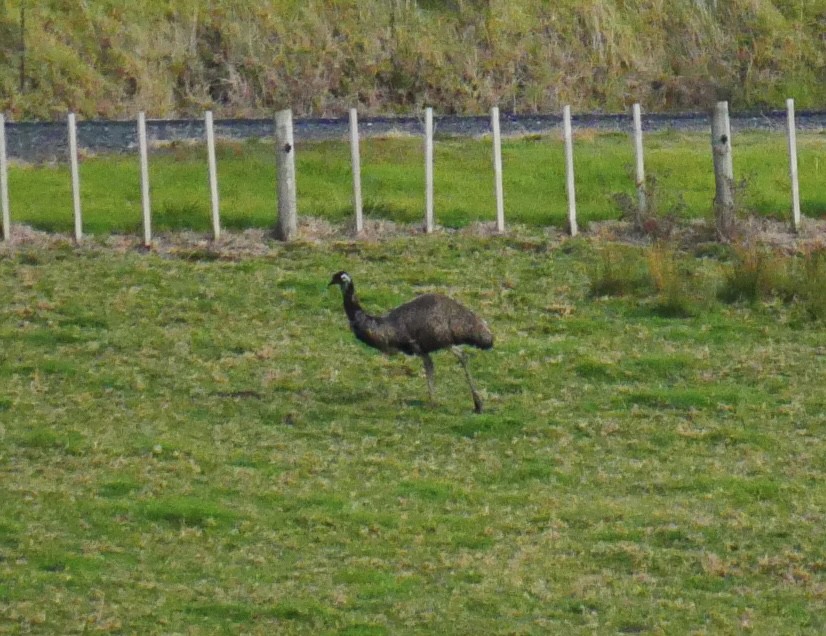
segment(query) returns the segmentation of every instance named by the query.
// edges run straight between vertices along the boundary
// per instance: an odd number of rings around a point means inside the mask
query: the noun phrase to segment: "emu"
[[[383,316],[373,316],[366,313],[360,305],[351,276],[346,271],[339,271],[333,275],[328,287],[337,284],[342,291],[344,307],[351,329],[358,340],[387,354],[401,353],[419,356],[423,361],[431,402],[434,398],[434,366],[430,354],[438,350],[449,348],[457,357],[463,369],[471,391],[475,412],[482,413],[483,404],[467,366],[467,356],[458,345],[469,345],[485,350],[493,347],[493,336],[485,321],[459,303],[443,295],[437,294],[424,294],[392,310]]]

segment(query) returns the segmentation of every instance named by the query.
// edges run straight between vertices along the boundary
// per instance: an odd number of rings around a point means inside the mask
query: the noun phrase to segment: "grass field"
[[[503,149],[506,222],[531,225],[564,227],[567,211],[562,143],[555,135],[505,140]],[[658,213],[695,218],[710,216],[714,186],[708,135],[665,132],[646,135],[646,171],[657,180]],[[424,212],[424,171],[421,140],[412,138],[365,139],[362,149],[364,205],[367,216],[407,223],[421,222]],[[442,139],[436,143],[435,174],[436,222],[448,227],[462,227],[475,221],[495,219],[490,140]],[[211,228],[205,150],[200,146],[179,146],[152,152],[150,166],[154,229],[159,231],[189,228],[207,232]],[[273,148],[268,143],[222,144],[219,154],[219,175],[223,225],[228,228],[272,227],[275,215],[275,173]],[[591,221],[617,218],[621,212],[612,199],[619,193],[634,193],[632,145],[627,135],[579,131],[576,147],[578,217],[583,228]],[[137,157],[89,157],[80,165],[84,232],[94,234],[139,233],[142,219]],[[762,215],[788,219],[791,204],[785,136],[779,133],[743,132],[734,137],[735,178],[744,184],[739,192],[739,208]],[[345,142],[305,143],[297,148],[297,179],[300,214],[342,222],[352,216],[349,148]],[[12,220],[46,230],[69,233],[73,227],[69,172],[66,165],[12,166],[10,177]],[[826,135],[811,133],[798,136],[802,213],[809,218],[826,216]]]
[[[556,241],[528,228],[518,236],[485,238],[459,232],[364,243],[271,245],[267,256],[227,260],[199,251],[168,255],[64,244],[45,249],[23,245],[0,253],[0,622],[0,633],[627,634],[820,634],[826,630],[826,392],[826,329],[793,300],[722,304],[715,295],[734,263],[723,249],[714,258],[678,257],[693,308],[684,318],[665,318],[650,283],[618,298],[589,294],[606,262],[605,248],[583,239]],[[497,338],[494,350],[475,354],[470,364],[486,399],[487,412],[476,416],[460,370],[449,353],[436,356],[438,403],[430,405],[419,361],[381,356],[356,342],[347,329],[339,292],[325,287],[331,273],[343,267],[353,273],[365,306],[380,311],[423,291],[446,291],[486,316]],[[622,256],[644,271],[651,258],[635,248],[622,248]],[[15,170],[15,189],[52,169]],[[128,227],[128,215],[105,220],[102,204],[97,227]],[[106,163],[84,163],[86,178]]]

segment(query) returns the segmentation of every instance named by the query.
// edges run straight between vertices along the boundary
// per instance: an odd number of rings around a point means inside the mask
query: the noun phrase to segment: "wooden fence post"
[[[358,123],[358,116],[356,108],[351,108],[349,112],[350,134],[351,158],[353,185],[353,203],[355,218],[355,230],[357,235],[362,233],[363,229],[363,214],[361,184],[361,174]]]
[[[425,233],[432,233],[434,228],[434,202],[433,157],[433,111],[431,107],[427,107],[425,113]]]
[[[148,148],[145,119],[145,114],[142,110],[138,116],[138,130],[139,152],[141,183],[142,206],[143,228],[143,247],[150,248],[152,239],[151,224],[151,209],[148,166]]]
[[[216,242],[220,237],[220,217],[219,196],[217,174],[217,165],[215,148],[214,127],[213,116],[212,111],[205,111],[205,129],[207,145],[208,161],[208,169],[211,203],[211,209],[213,232],[213,237]]]
[[[577,235],[578,231],[576,215],[576,203],[573,152],[573,139],[570,106],[566,105],[563,112],[564,131],[563,129],[565,152],[566,174],[566,186],[568,202],[568,228],[569,232],[572,237]]]
[[[5,130],[5,118],[3,113],[0,113],[0,212],[2,215],[2,237],[4,241],[11,241],[10,214],[8,188],[8,177]]]
[[[728,101],[721,101],[716,104],[713,112],[711,126],[713,161],[716,187],[714,203],[717,233],[718,237],[723,240],[729,240],[734,237],[735,221],[734,183],[730,125],[728,105]]]
[[[74,235],[75,241],[79,243],[82,239],[82,224],[80,194],[80,188],[76,126],[76,119],[74,113],[68,113],[68,124],[69,154],[72,189],[73,212],[74,222]]]
[[[798,171],[796,133],[794,98],[789,98],[786,103],[787,107],[787,131],[789,154],[789,166],[791,183],[792,205],[792,228],[794,232],[799,232],[801,224],[801,216]]]
[[[491,108],[491,119],[493,150],[493,160],[495,184],[496,216],[496,225],[497,231],[501,233],[505,231],[504,203],[503,182],[503,176],[499,111],[498,107]]]
[[[642,229],[643,222],[647,214],[648,208],[644,159],[643,135],[641,117],[641,109],[639,103],[634,103],[633,108],[634,142],[636,165],[636,186],[638,198],[638,205],[635,223],[638,230]]]
[[[276,113],[275,120],[276,156],[278,205],[278,219],[275,230],[275,234],[278,239],[284,241],[289,241],[293,239],[297,231],[297,216],[294,139],[293,132],[292,113],[289,108]]]

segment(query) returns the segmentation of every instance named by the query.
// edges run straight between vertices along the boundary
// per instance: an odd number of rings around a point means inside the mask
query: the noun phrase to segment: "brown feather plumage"
[[[458,357],[465,371],[473,396],[476,410],[481,411],[481,400],[476,391],[466,365],[464,354],[459,353],[457,348],[461,345],[468,345],[485,350],[493,347],[494,337],[486,322],[460,303],[442,294],[425,294],[399,306],[382,316],[372,316],[363,310],[357,297],[352,279],[347,273],[342,271],[333,275],[329,285],[337,284],[342,290],[345,311],[354,335],[362,342],[385,353],[392,354],[398,352],[422,357],[427,374],[429,389],[433,391],[433,369],[429,354],[442,349],[451,348]]]

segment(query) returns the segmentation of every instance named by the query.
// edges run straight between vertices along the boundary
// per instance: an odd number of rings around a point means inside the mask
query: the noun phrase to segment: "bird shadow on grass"
[[[491,409],[487,403],[484,405],[484,409],[482,413],[475,412],[471,400],[457,402],[449,399],[442,400],[437,397],[433,402],[427,398],[409,398],[401,401],[405,408],[422,411],[431,414],[437,414],[452,417],[468,417],[470,422],[475,422],[484,419],[488,416],[497,417],[497,412],[495,408]]]
[[[422,409],[432,411],[434,411],[444,407],[439,401],[434,402],[427,399],[417,398],[411,398],[403,401],[404,406],[413,409]]]
[[[256,399],[261,400],[264,396],[259,392],[254,390],[242,389],[231,391],[219,391],[211,393],[213,396],[224,399]]]
[[[330,405],[374,405],[381,400],[386,400],[386,396],[384,392],[370,388],[356,389],[349,387],[335,388],[334,385],[329,385],[325,391],[318,393],[317,398],[319,402]]]

